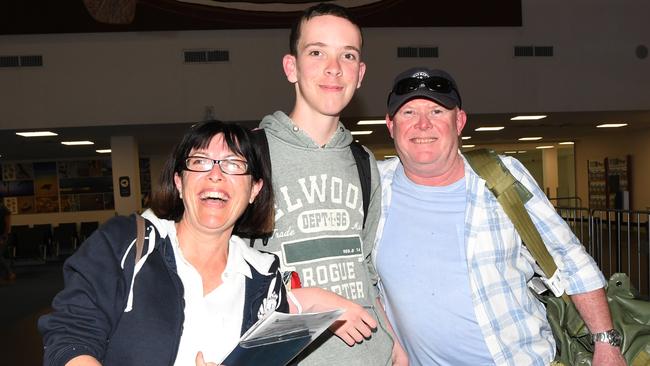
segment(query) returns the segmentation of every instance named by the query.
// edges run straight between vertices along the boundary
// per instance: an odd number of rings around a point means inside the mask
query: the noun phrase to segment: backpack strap
[[[136,213],[136,225],[137,233],[136,244],[135,265],[141,259],[143,251],[144,245],[145,223],[144,218],[140,215]]]
[[[270,151],[267,137],[264,128],[255,128],[250,131],[251,132],[252,142],[259,145],[261,153],[266,156],[269,157],[268,160],[270,163]],[[270,233],[269,234],[261,237],[251,237],[249,241],[249,246],[253,248],[256,239],[261,239],[264,247],[268,244]],[[268,167],[263,167],[269,170],[267,173],[268,177],[272,177],[272,164],[268,164]],[[272,186],[272,182],[265,182],[271,184]]]
[[[557,267],[524,205],[533,195],[518,181],[514,177],[494,151],[485,149],[477,149],[463,154],[472,168],[478,175],[486,181],[487,186],[497,199],[502,208],[513,224],[527,247],[548,279],[556,273]],[[562,296],[565,302],[570,303],[570,299],[565,292]]]
[[[349,145],[355,160],[360,182],[362,191],[363,207],[364,216],[363,219],[363,226],[365,229],[365,225],[370,201],[371,179],[371,173],[369,155],[360,143],[354,141]]]

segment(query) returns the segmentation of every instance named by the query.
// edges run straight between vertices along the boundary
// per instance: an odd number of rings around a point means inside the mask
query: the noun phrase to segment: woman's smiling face
[[[201,172],[184,170],[181,175],[176,174],[174,178],[175,185],[181,196],[185,210],[181,221],[198,230],[208,232],[226,232],[231,233],[237,220],[243,213],[246,208],[255,198],[262,186],[263,181],[253,182],[250,174],[234,175],[223,173],[219,165],[215,163],[211,171]],[[217,134],[211,139],[207,149],[193,149],[188,156],[203,157],[214,160],[225,160],[230,159],[245,160],[245,158],[231,151],[225,142],[223,134]]]

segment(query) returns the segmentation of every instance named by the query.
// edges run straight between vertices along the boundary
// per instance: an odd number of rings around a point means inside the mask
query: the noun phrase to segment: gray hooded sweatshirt
[[[349,146],[354,138],[341,122],[326,146],[319,146],[284,113],[279,111],[265,117],[259,126],[266,131],[272,162],[272,175],[275,199],[275,231],[265,247],[260,240],[255,241],[255,248],[272,252],[280,257],[283,272],[294,271],[298,273],[303,287],[319,287],[336,293],[362,305],[378,320],[379,326],[371,338],[351,347],[328,331],[311,345],[309,349],[301,354],[300,365],[361,365],[366,366],[387,365],[391,363],[392,339],[386,330],[385,320],[376,309],[376,275],[370,261],[380,210],[380,190],[379,175],[374,157],[370,151],[371,179],[371,199],[365,225],[363,229],[363,203],[361,187],[355,161]]]

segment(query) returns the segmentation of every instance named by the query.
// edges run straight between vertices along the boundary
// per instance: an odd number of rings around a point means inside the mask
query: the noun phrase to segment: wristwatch
[[[607,343],[615,347],[620,347],[622,343],[622,337],[620,333],[615,329],[611,329],[606,331],[598,333],[592,334],[592,342],[602,342]]]

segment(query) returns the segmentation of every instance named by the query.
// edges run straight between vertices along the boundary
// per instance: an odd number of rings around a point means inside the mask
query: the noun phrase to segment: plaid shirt
[[[496,365],[547,365],[553,360],[555,353],[555,342],[542,304],[536,300],[527,287],[527,281],[533,276],[536,265],[522,242],[513,225],[494,196],[486,186],[486,182],[475,173],[465,160],[465,171],[467,198],[464,235],[471,291],[476,319]],[[532,177],[518,160],[508,157],[501,157],[507,168],[534,196],[526,204],[527,210],[558,267],[562,286],[569,295],[592,291],[604,287],[606,282],[597,265],[547,199]],[[396,158],[378,162],[382,186],[382,215],[379,222],[373,258],[373,263],[380,248],[380,241],[391,201],[391,186],[395,170],[400,162]],[[379,287],[383,292],[380,278]]]

